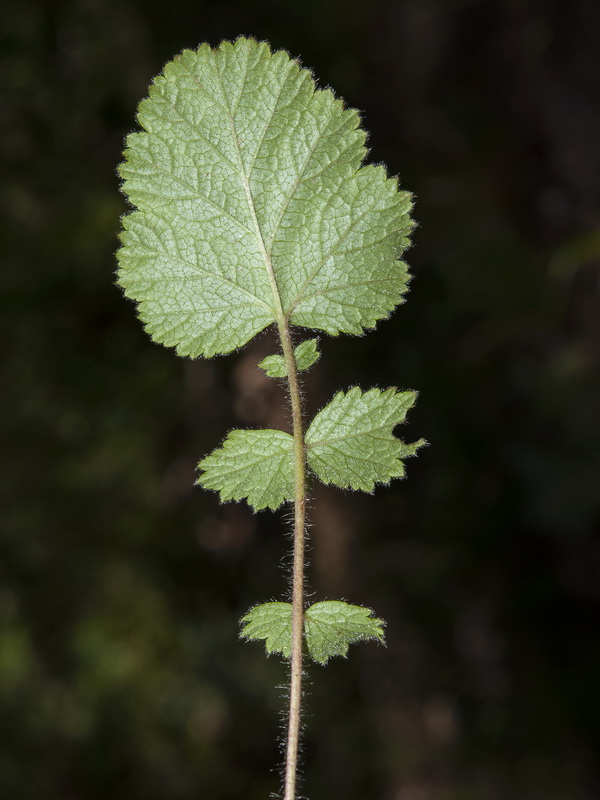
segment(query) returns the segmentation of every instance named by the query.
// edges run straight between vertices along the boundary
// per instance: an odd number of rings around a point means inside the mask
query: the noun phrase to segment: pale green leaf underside
[[[318,339],[314,338],[303,342],[295,348],[294,353],[297,369],[299,372],[307,370],[320,358],[320,354],[318,350]],[[258,366],[264,370],[269,377],[278,378],[282,378],[287,376],[287,371],[284,357],[278,354],[267,357],[260,362]]]
[[[292,324],[334,333],[360,333],[388,315],[401,300],[407,284],[407,267],[398,259],[409,242],[411,197],[379,166],[360,166],[366,152],[357,112],[347,108],[328,90],[316,90],[311,74],[282,52],[272,53],[266,44],[242,38],[213,50],[204,44],[196,51],[186,50],[165,66],[139,107],[138,120],[143,130],[128,137],[125,159],[120,168],[124,192],[137,209],[124,218],[118,280],[127,295],[138,302],[138,313],[154,340],[176,348],[179,354],[194,356],[231,352],[285,313]]]
[[[203,472],[196,482],[206,488],[219,491],[222,502],[247,498],[249,504],[256,510],[266,508],[277,509],[284,501],[293,498],[294,479],[293,440],[289,434],[279,430],[235,430],[229,433],[222,446],[203,459],[198,466]]]
[[[406,414],[416,400],[417,394],[411,391],[398,392],[394,387],[385,390],[373,389],[363,393],[357,386],[346,392],[339,392],[328,405],[316,415],[306,434],[308,465],[323,483],[330,483],[340,487],[371,492],[376,483],[388,483],[393,478],[400,478],[405,476],[404,458],[414,455],[418,448],[424,444],[424,439],[412,444],[406,444],[393,435],[393,428],[405,421]]]
[[[385,390],[373,389],[363,392],[357,386],[346,392],[339,392],[328,405],[316,415],[306,434],[307,464],[323,483],[369,492],[373,491],[375,483],[389,483],[391,479],[405,477],[403,459],[413,455],[425,443],[422,439],[412,444],[406,444],[394,436],[393,429],[405,421],[406,413],[415,402],[417,394],[411,391],[399,392],[393,387]],[[206,488],[219,491],[222,502],[246,498],[255,511],[265,508],[277,509],[283,502],[294,500],[294,461],[292,436],[282,431],[270,430],[233,430],[223,444],[198,464],[203,473],[196,482]]]
[[[356,642],[374,639],[384,642],[383,620],[372,617],[372,610],[340,601],[324,601],[312,605],[305,611],[304,630],[307,650],[312,660],[324,665],[332,656],[347,656],[349,645]],[[282,602],[273,602],[256,606],[241,620],[242,626],[241,636],[249,640],[264,640],[267,653],[278,652],[288,659],[291,654],[292,624],[292,604]]]

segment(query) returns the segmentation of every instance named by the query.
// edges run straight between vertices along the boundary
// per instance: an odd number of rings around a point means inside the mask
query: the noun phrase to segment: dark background
[[[349,660],[309,668],[303,792],[314,800],[598,800],[600,734],[600,372],[599,233],[600,157],[600,4],[595,0],[413,0],[248,2],[83,0],[71,2],[5,2],[0,50],[2,292],[0,610],[0,796],[5,800],[263,800],[278,789],[279,735],[286,668],[259,645],[237,642],[237,619],[254,603],[282,597],[289,563],[286,514],[251,514],[243,503],[219,507],[215,495],[193,487],[196,462],[234,426],[285,424],[286,398],[254,365],[273,345],[267,334],[233,357],[190,362],[150,342],[114,282],[116,237],[124,207],[115,171],[138,102],[165,61],[183,48],[248,34],[290,51],[364,115],[373,161],[383,161],[417,197],[415,245],[408,255],[415,277],[407,304],[367,337],[322,339],[323,358],[305,381],[311,411],[351,383],[418,389],[422,394],[403,434],[409,442],[423,435],[432,445],[408,463],[408,478],[369,497],[321,489],[314,493],[311,581],[317,599],[337,597],[371,606],[388,621],[388,646],[355,645]]]

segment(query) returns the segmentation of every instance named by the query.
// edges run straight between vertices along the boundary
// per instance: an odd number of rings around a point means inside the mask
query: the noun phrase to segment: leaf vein
[[[265,302],[248,290],[226,277],[221,274],[215,276],[215,273],[205,269],[200,266],[180,257],[164,252],[147,249],[145,247],[145,252],[150,255],[161,257],[178,262],[214,279],[216,278],[222,282],[230,285],[237,290],[247,296],[258,304],[273,312],[273,308]],[[191,276],[178,276],[178,280],[192,280]],[[245,304],[226,306],[230,308],[246,307]],[[170,278],[163,278],[161,282],[168,282]],[[211,304],[211,310],[215,308]]]
[[[375,202],[358,215],[346,229],[338,238],[336,242],[325,255],[317,266],[305,281],[299,291],[297,296],[290,304],[289,308],[286,313],[289,318],[294,309],[303,298],[303,292],[312,282],[324,266],[329,259],[337,250],[346,237],[354,228],[360,222],[372,211],[379,201],[378,197]]]

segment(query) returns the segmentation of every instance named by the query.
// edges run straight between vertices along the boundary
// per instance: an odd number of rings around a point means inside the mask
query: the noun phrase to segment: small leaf
[[[256,606],[240,620],[243,626],[240,636],[249,640],[265,640],[267,655],[276,652],[281,653],[284,657],[289,658],[291,654],[292,628],[292,604],[283,602],[272,602]]]
[[[371,492],[376,483],[389,483],[391,478],[404,476],[405,470],[402,459],[413,455],[426,442],[422,439],[408,446],[393,435],[393,428],[404,421],[407,412],[416,400],[417,394],[411,391],[399,392],[393,387],[386,390],[372,389],[363,393],[357,386],[346,392],[339,392],[326,407],[316,415],[306,434],[308,464],[321,480],[341,487]]]
[[[249,504],[257,511],[266,507],[276,510],[284,501],[293,499],[294,485],[293,437],[279,430],[268,429],[264,430],[235,430],[229,433],[222,446],[211,453],[197,465],[203,471],[196,483],[206,488],[219,491],[222,502],[247,498]]]
[[[320,356],[317,345],[319,340],[315,338],[303,342],[295,348],[294,353],[297,370],[302,371],[306,370],[316,362]],[[264,370],[269,377],[278,378],[283,378],[287,376],[287,371],[284,359],[282,355],[276,354],[267,357],[260,362],[258,366]]]
[[[283,355],[275,354],[266,357],[257,365],[266,372],[267,376],[274,378],[285,378],[287,374],[285,361]]]
[[[346,657],[350,643],[374,639],[384,642],[384,621],[378,618],[372,617],[372,610],[340,601],[323,601],[310,606],[305,613],[305,632],[307,647],[310,655],[317,663],[324,664],[333,656]]]
[[[312,338],[304,341],[295,348],[295,358],[298,371],[304,371],[308,369],[320,359],[320,353],[318,350],[318,338]]]
[[[307,650],[312,659],[318,663],[324,664],[333,656],[346,656],[350,643],[375,639],[384,642],[384,621],[371,616],[372,610],[340,601],[324,601],[312,605],[306,610],[304,620],[304,630]],[[271,602],[256,606],[241,619],[243,627],[240,636],[249,640],[265,640],[267,653],[279,652],[286,658],[290,658],[292,643],[292,604],[283,602]]]

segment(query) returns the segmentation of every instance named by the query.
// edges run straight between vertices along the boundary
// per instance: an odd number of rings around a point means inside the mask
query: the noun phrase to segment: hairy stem
[[[296,363],[288,324],[287,320],[281,320],[278,325],[287,371],[292,412],[294,447],[294,477],[295,487],[294,510],[292,598],[292,642],[290,666],[291,676],[285,771],[284,800],[295,800],[299,741],[300,733],[303,656],[304,596],[305,507],[306,503],[306,462],[301,403]]]

